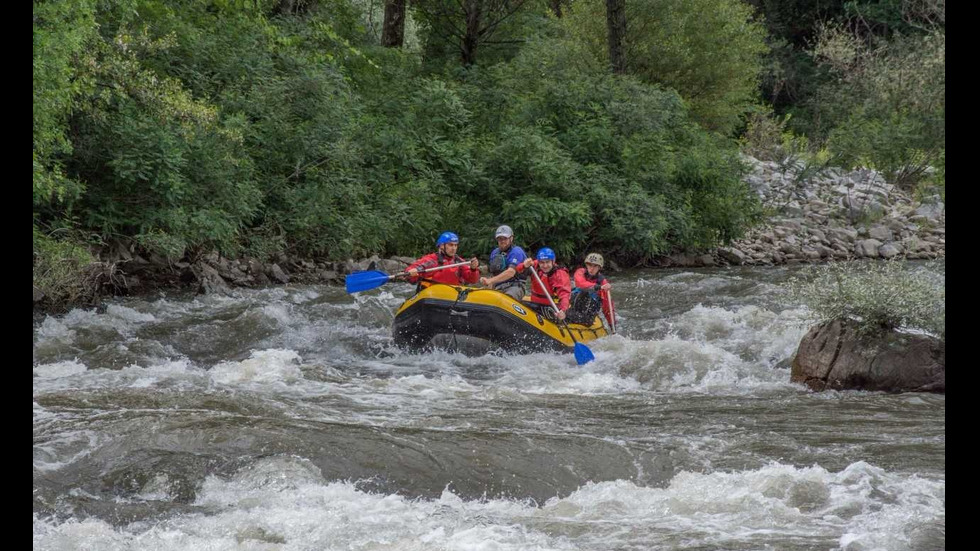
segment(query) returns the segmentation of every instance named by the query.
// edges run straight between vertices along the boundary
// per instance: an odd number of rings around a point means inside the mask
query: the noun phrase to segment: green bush
[[[814,51],[823,64],[831,68],[837,78],[821,88],[818,97],[821,113],[830,124],[828,146],[848,165],[870,166],[884,172],[890,181],[910,187],[923,179],[945,150],[945,33],[937,32],[922,36],[900,37],[880,46],[870,47],[844,29],[831,27],[823,32]]]
[[[373,44],[361,10],[371,7],[340,0],[305,4],[287,14],[277,3],[246,4],[145,1],[71,4],[79,9],[49,13],[35,5],[35,221],[44,225],[68,219],[104,237],[131,236],[144,248],[172,257],[204,247],[268,257],[282,250],[336,259],[372,254],[416,254],[430,250],[438,232],[451,228],[461,233],[467,254],[488,252],[496,224],[511,223],[526,247],[553,246],[569,262],[593,248],[627,260],[641,260],[679,248],[705,248],[736,237],[755,221],[756,200],[742,181],[735,143],[703,128],[702,122],[719,114],[720,102],[734,102],[718,121],[742,110],[743,95],[716,95],[701,107],[687,101],[689,89],[674,91],[645,76],[615,77],[582,47],[573,24],[548,20],[535,8],[514,29],[537,29],[517,47],[480,58],[500,61],[461,69]],[[672,4],[670,34],[704,31],[684,4]],[[736,65],[754,74],[748,60],[754,25],[749,23],[747,43],[737,43]],[[710,0],[725,13],[740,17],[749,13],[727,1]],[[731,38],[735,28],[711,16],[719,35]],[[731,74],[712,73],[721,87]],[[701,51],[690,68],[707,59]]]
[[[654,83],[676,90],[689,105],[695,118],[711,129],[728,135],[739,123],[740,119],[757,102],[759,77],[763,67],[763,55],[767,52],[765,27],[754,20],[752,7],[735,0],[634,0],[626,3],[628,22],[626,44],[628,72],[649,83]],[[608,65],[607,36],[604,1],[584,0],[573,4],[569,16],[565,18],[566,26],[575,38],[576,49],[592,58],[594,64]]]
[[[104,272],[104,268],[90,253],[85,243],[74,237],[56,239],[33,227],[33,286],[35,302],[41,301],[53,306],[89,301],[98,295],[98,275]]]
[[[811,321],[819,323],[835,320],[852,320],[856,322],[858,331],[869,335],[899,328],[917,329],[929,332],[940,337],[945,338],[945,276],[936,276],[937,269],[912,270],[902,261],[836,263],[812,268],[801,276],[790,280],[789,289],[793,297],[808,307]]]

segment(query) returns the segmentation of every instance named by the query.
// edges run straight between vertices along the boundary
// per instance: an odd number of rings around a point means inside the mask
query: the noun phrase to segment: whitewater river
[[[33,545],[34,549],[153,550],[472,549],[476,550],[573,549],[807,549],[945,549],[945,395],[852,392],[811,393],[790,382],[789,362],[805,330],[802,309],[781,290],[792,268],[633,271],[613,276],[622,333],[590,344],[598,361],[579,368],[570,354],[495,355],[475,357],[443,352],[412,356],[391,348],[391,315],[413,287],[393,284],[354,299],[335,286],[293,286],[237,291],[229,297],[170,294],[112,300],[106,307],[33,320]]]

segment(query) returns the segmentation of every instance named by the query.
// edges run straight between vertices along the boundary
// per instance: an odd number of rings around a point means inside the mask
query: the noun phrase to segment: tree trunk
[[[626,74],[626,66],[625,48],[626,24],[625,0],[606,0],[607,23],[609,46],[609,55],[613,73],[618,74]]]
[[[476,56],[477,48],[481,39],[480,35],[483,12],[482,0],[464,0],[464,5],[466,20],[465,36],[461,46],[461,57],[462,63],[466,66],[470,66],[476,63]]]
[[[557,18],[561,18],[563,14],[562,13],[562,0],[548,0],[552,11]]]
[[[382,36],[381,42],[384,47],[397,48],[402,47],[404,40],[404,29],[406,13],[406,6],[407,0],[386,0]]]

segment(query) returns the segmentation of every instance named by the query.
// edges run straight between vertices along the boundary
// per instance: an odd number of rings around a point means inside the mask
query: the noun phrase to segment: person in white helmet
[[[504,292],[516,300],[522,300],[526,290],[525,286],[526,274],[518,273],[518,267],[526,260],[527,256],[521,247],[514,245],[514,232],[508,225],[500,225],[494,234],[498,245],[491,253],[488,266],[490,277],[481,277],[480,282],[485,286]]]
[[[601,254],[593,252],[587,255],[585,259],[585,266],[576,270],[574,274],[571,307],[569,313],[569,321],[575,319],[574,323],[591,323],[600,308],[609,324],[613,327],[613,312],[608,292],[612,286],[601,271],[604,265],[604,260]]]

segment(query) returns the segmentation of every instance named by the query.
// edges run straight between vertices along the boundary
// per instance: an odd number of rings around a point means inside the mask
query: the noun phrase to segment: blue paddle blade
[[[345,279],[346,292],[350,294],[377,288],[389,281],[389,275],[380,271],[363,271],[347,275]]]
[[[590,348],[583,344],[576,342],[574,346],[574,355],[578,365],[584,365],[596,359]]]

